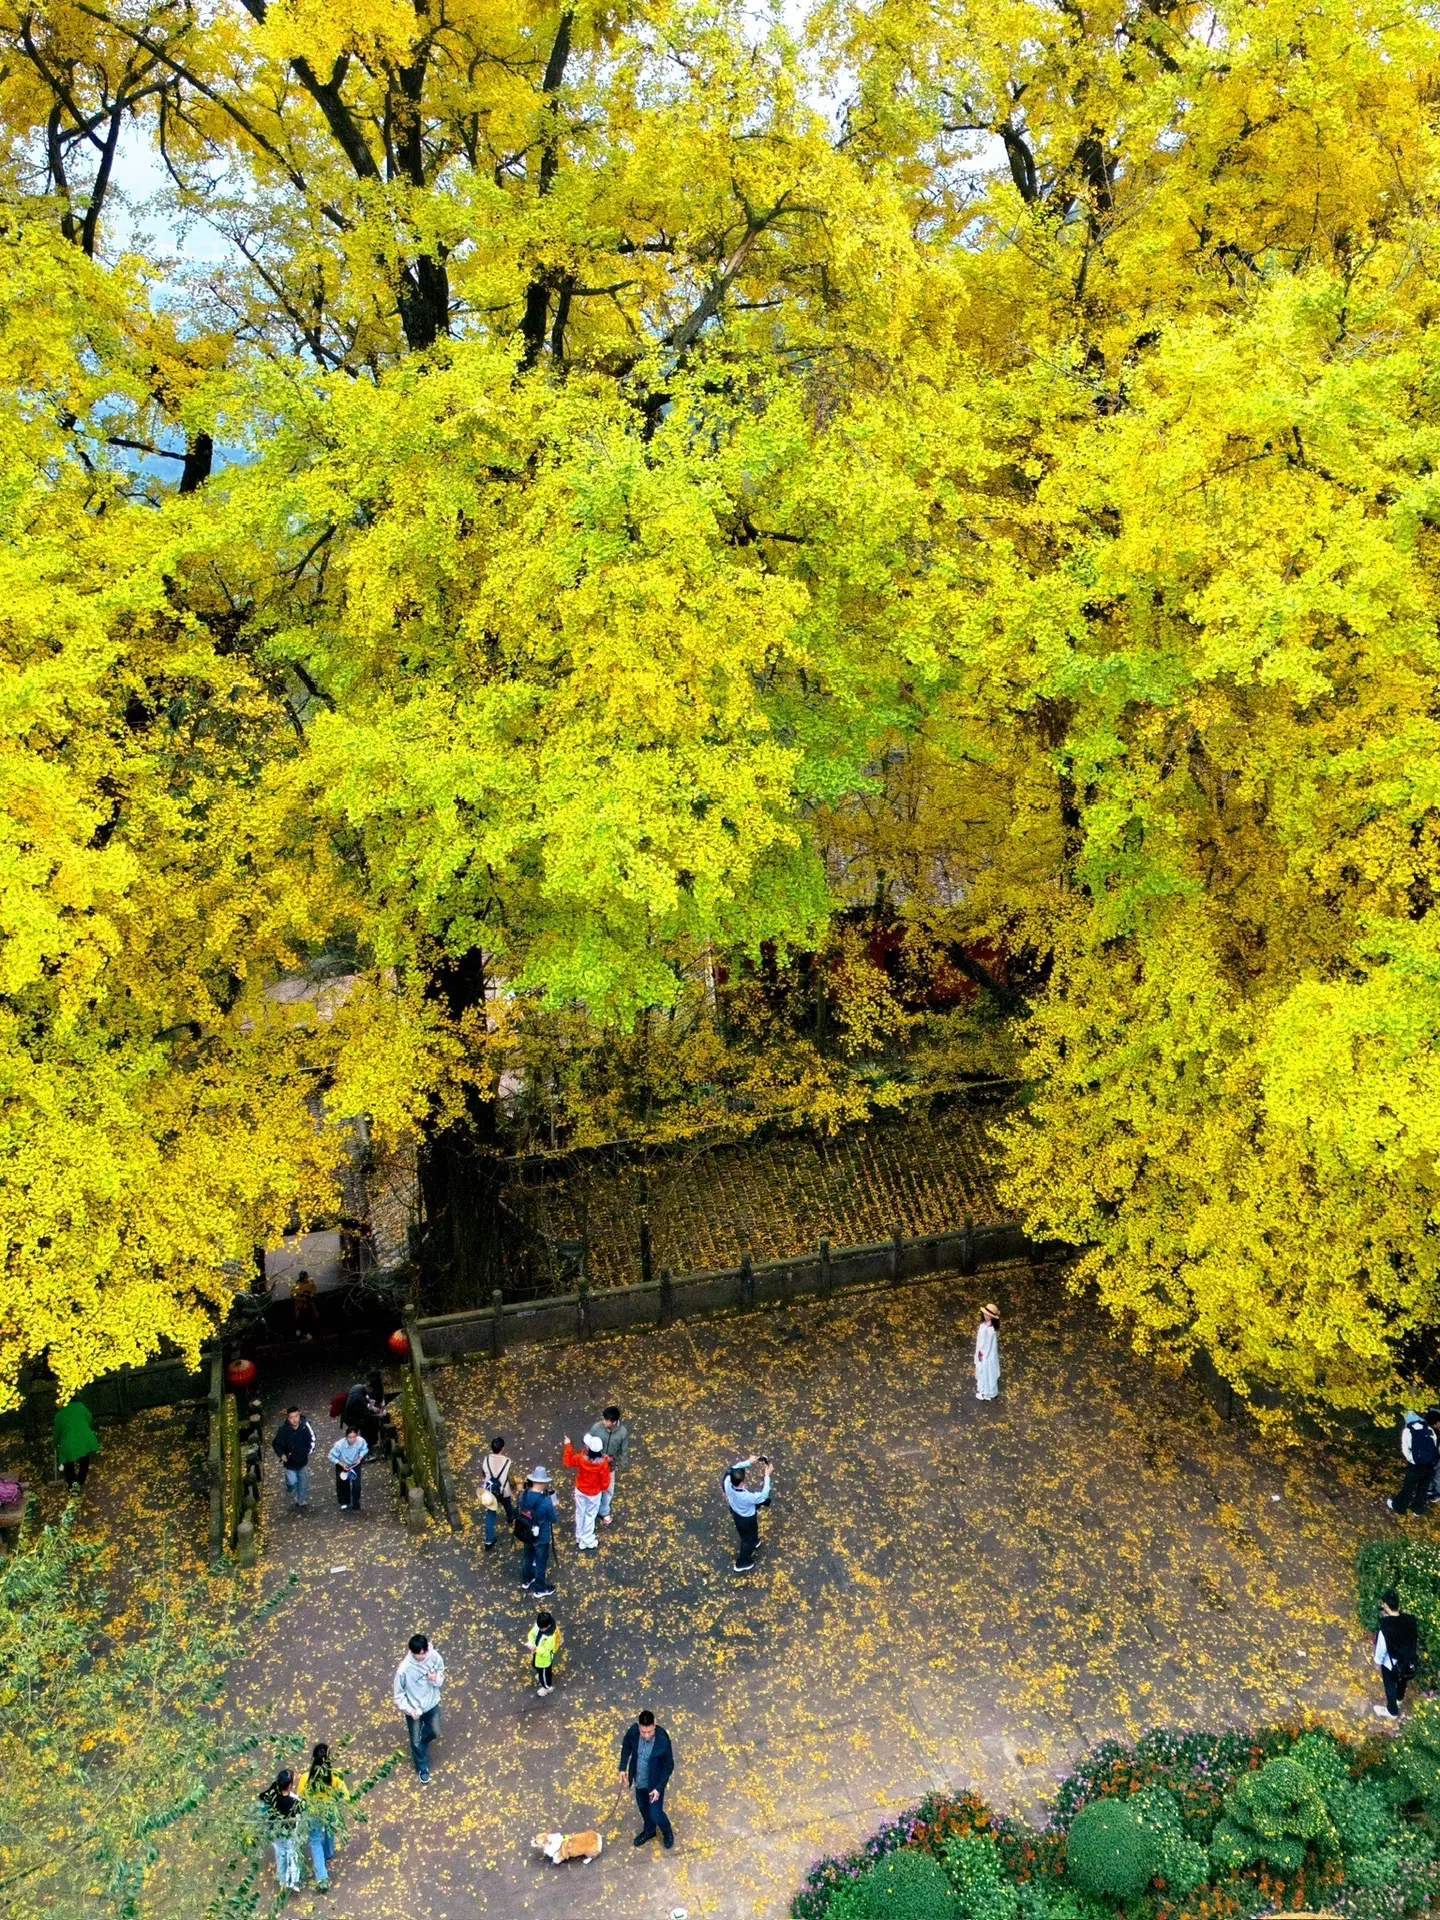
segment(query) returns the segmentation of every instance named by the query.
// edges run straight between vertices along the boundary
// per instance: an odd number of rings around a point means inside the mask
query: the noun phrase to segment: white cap
[[[603,1437],[594,1432],[589,1432],[584,1437],[584,1444],[587,1449],[597,1452],[603,1452],[605,1443]]]

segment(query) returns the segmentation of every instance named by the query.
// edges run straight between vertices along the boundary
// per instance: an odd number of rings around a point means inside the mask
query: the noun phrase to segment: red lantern
[[[240,1357],[228,1363],[225,1370],[226,1383],[236,1391],[253,1385],[257,1378],[257,1369],[255,1364],[250,1358]]]
[[[401,1360],[409,1356],[410,1346],[407,1334],[402,1328],[396,1328],[388,1338],[387,1344],[391,1353]]]

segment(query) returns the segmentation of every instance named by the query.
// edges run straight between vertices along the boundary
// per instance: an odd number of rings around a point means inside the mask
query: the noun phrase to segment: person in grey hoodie
[[[604,1444],[604,1454],[611,1467],[610,1484],[601,1494],[597,1517],[608,1527],[611,1523],[611,1506],[620,1468],[628,1467],[630,1431],[623,1419],[619,1405],[612,1404],[603,1408],[600,1431]]]
[[[426,1635],[417,1632],[409,1640],[407,1653],[396,1670],[393,1689],[394,1703],[405,1717],[412,1759],[421,1785],[429,1782],[428,1748],[440,1731],[440,1698],[445,1676],[444,1661],[438,1650],[432,1648]]]

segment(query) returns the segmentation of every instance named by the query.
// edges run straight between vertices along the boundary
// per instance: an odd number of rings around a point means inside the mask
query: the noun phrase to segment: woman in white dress
[[[987,1303],[983,1309],[976,1335],[974,1362],[977,1400],[986,1401],[998,1398],[1000,1374],[998,1343],[999,1310],[993,1303]]]

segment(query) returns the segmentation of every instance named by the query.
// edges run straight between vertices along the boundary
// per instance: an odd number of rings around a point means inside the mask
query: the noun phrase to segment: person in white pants
[[[584,1436],[584,1453],[577,1453],[572,1447],[569,1437],[565,1435],[562,1466],[575,1472],[575,1530],[577,1547],[582,1550],[598,1549],[595,1525],[602,1495],[612,1484],[611,1468],[605,1456],[605,1442],[600,1434],[591,1431]]]

